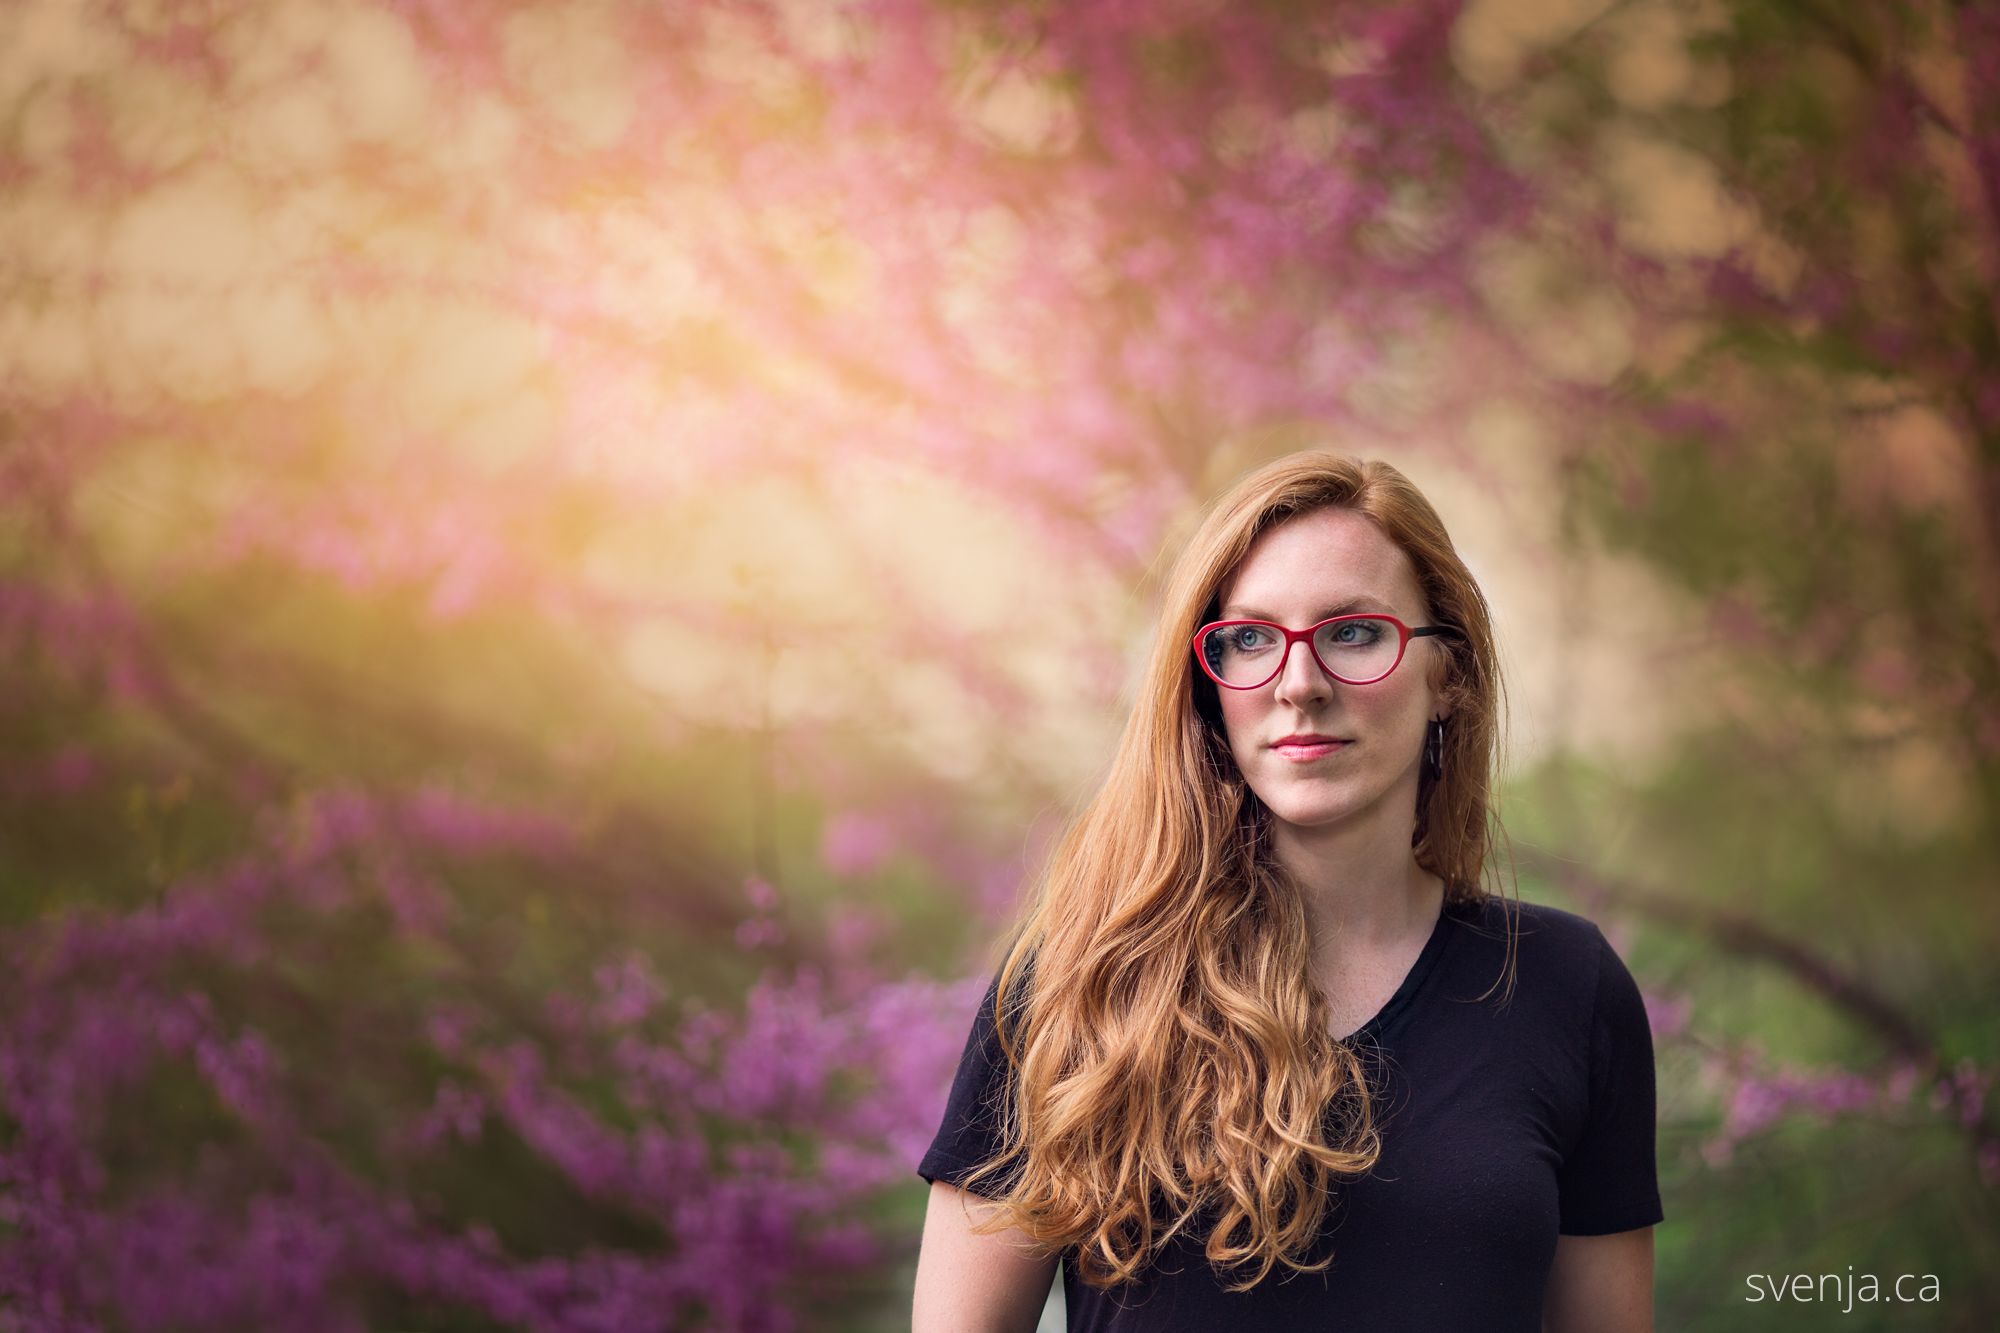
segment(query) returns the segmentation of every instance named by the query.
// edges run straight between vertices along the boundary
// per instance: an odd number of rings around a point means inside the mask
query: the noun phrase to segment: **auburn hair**
[[[1100,1288],[1135,1279],[1172,1238],[1211,1217],[1204,1254],[1216,1270],[1255,1271],[1227,1288],[1247,1291],[1279,1264],[1300,1272],[1323,1271],[1333,1256],[1308,1263],[1334,1181],[1367,1173],[1382,1151],[1375,1106],[1360,1052],[1331,1034],[1328,1002],[1311,976],[1308,921],[1299,885],[1270,854],[1269,811],[1247,786],[1229,751],[1216,687],[1194,664],[1189,644],[1199,626],[1219,616],[1218,594],[1260,533],[1287,519],[1332,505],[1364,514],[1407,554],[1428,603],[1429,621],[1459,630],[1430,640],[1442,650],[1430,682],[1450,708],[1439,778],[1420,777],[1413,858],[1444,882],[1447,904],[1485,899],[1491,831],[1505,839],[1491,804],[1503,692],[1487,603],[1426,497],[1389,463],[1312,450],[1287,455],[1247,475],[1209,506],[1170,571],[1138,695],[1099,789],[1067,822],[1043,864],[999,967],[993,1015],[1009,1073],[1007,1094],[996,1107],[1002,1146],[961,1184],[997,1204],[975,1231],[1017,1228],[1044,1253],[1074,1248],[1080,1279]],[[1515,931],[1509,929],[1505,976],[1511,990]]]

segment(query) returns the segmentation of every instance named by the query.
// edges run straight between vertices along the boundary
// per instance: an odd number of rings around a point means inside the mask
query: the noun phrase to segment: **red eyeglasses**
[[[1294,642],[1305,641],[1323,671],[1346,684],[1372,684],[1388,676],[1401,664],[1411,638],[1459,632],[1455,627],[1434,625],[1412,628],[1393,616],[1376,613],[1337,615],[1304,630],[1293,630],[1265,620],[1233,620],[1210,622],[1196,633],[1190,645],[1203,671],[1220,686],[1237,690],[1254,689],[1269,683],[1281,672]]]

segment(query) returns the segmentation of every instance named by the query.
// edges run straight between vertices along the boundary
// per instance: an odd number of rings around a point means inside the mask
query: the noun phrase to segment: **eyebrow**
[[[1387,603],[1373,596],[1363,595],[1349,598],[1316,612],[1313,617],[1313,623],[1339,615],[1357,611],[1377,611],[1393,615],[1396,611]],[[1233,609],[1223,608],[1222,619],[1258,619],[1275,621],[1276,617],[1265,611],[1250,607],[1240,606]]]

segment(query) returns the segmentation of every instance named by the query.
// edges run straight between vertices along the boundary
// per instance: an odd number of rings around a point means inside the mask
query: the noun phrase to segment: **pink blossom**
[[[878,870],[897,849],[896,826],[885,816],[849,811],[835,815],[828,820],[821,842],[820,859],[836,874],[851,877],[865,876]]]

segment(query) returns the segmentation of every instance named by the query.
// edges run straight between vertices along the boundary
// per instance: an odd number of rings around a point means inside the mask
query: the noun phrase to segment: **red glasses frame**
[[[1220,687],[1238,690],[1259,689],[1276,679],[1287,663],[1293,644],[1304,641],[1314,660],[1327,675],[1343,683],[1357,685],[1371,684],[1385,679],[1399,667],[1412,638],[1458,632],[1455,627],[1435,625],[1413,627],[1386,613],[1362,612],[1331,617],[1303,630],[1294,630],[1270,621],[1245,619],[1215,621],[1202,626],[1190,640],[1190,648],[1200,669]],[[1313,646],[1312,640],[1319,630],[1332,623],[1353,620],[1385,621],[1395,626],[1400,637],[1395,661],[1381,674],[1365,680],[1352,679],[1332,670]],[[1235,685],[1222,680],[1209,666],[1201,646],[1203,638],[1212,631],[1238,625],[1252,625],[1273,630],[1285,640],[1277,665],[1268,677],[1252,685]]]

